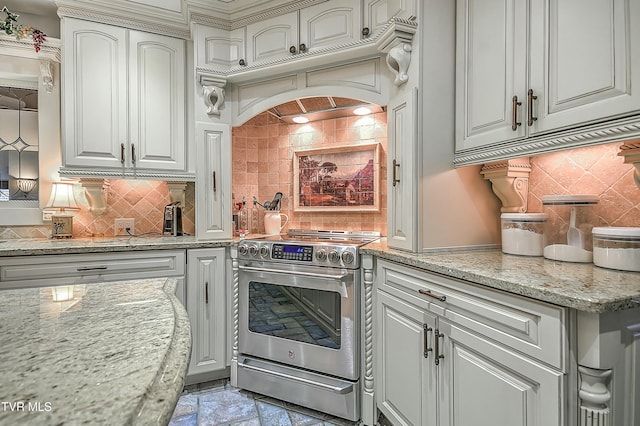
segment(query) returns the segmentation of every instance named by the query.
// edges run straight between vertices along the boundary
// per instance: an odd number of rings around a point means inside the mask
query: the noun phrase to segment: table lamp
[[[52,238],[72,238],[73,224],[73,215],[66,210],[79,210],[73,194],[73,182],[60,181],[62,182],[53,182],[49,202],[44,209],[58,209],[60,210],[52,215]]]

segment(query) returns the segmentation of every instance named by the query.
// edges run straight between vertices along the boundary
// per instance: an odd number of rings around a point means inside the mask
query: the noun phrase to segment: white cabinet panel
[[[361,4],[359,1],[345,0],[332,0],[332,1],[309,7],[300,10],[300,43],[305,45],[307,51],[311,51],[328,46],[333,46],[353,41],[360,39],[362,29],[360,24],[361,20]]]
[[[265,19],[255,23],[249,24],[246,29],[247,37],[247,56],[251,65],[255,62],[262,62],[287,57],[291,55],[290,48],[294,47],[297,52],[299,36],[298,12],[296,11],[271,18]]]

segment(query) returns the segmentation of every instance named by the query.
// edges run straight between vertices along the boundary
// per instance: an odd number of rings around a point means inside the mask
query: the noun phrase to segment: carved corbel
[[[204,102],[207,108],[207,114],[211,116],[215,116],[219,117],[224,104],[225,96],[225,87],[227,83],[226,79],[221,78],[207,74],[201,71],[197,71],[199,81],[203,89]]]
[[[169,190],[170,200],[172,203],[178,201],[184,207],[186,204],[185,199],[185,195],[187,184],[187,182],[167,182],[167,186]]]
[[[106,211],[106,189],[109,185],[108,182],[103,179],[85,178],[81,178],[80,183],[85,192],[85,196],[89,204],[89,211],[94,214],[101,215]]]
[[[386,62],[389,67],[395,74],[394,85],[399,86],[407,82],[409,77],[408,72],[411,59],[412,46],[411,43],[417,28],[417,24],[414,20],[410,20],[399,18],[392,18],[380,35],[376,44],[378,50],[386,54]]]
[[[612,370],[602,370],[578,366],[580,382],[579,390],[580,406],[580,417],[579,424],[585,425],[587,424],[595,426],[609,426],[611,411],[610,407],[612,394],[609,387]]]
[[[47,93],[52,93],[54,85],[53,68],[51,61],[47,60],[40,60],[40,71],[43,85]]]
[[[620,151],[617,155],[624,157],[624,164],[631,164],[635,167],[634,174],[634,180],[637,186],[640,187],[640,140],[634,140],[626,142],[620,146]]]
[[[524,158],[488,163],[482,167],[481,172],[484,178],[492,182],[492,190],[502,203],[501,213],[522,213],[527,212],[528,202],[528,182],[531,169],[528,157]]]

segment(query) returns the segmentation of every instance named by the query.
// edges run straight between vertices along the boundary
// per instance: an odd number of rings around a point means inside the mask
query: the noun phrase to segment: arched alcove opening
[[[272,199],[277,192],[283,192],[280,210],[290,218],[286,228],[311,229],[370,230],[386,234],[386,183],[387,119],[385,107],[369,101],[346,97],[325,95],[293,98],[275,104],[264,101],[261,105],[269,105],[266,109],[232,129],[232,184],[234,208],[234,215],[240,214],[236,206],[244,200],[248,222],[239,224],[241,228],[260,233],[264,232],[264,207],[253,204],[253,196],[261,204]],[[305,151],[337,151],[346,155],[366,145],[378,147],[375,162],[375,179],[376,203],[374,207],[368,206],[361,208],[341,202],[340,198],[344,198],[344,188],[330,188],[336,192],[325,197],[336,202],[312,210],[296,208],[295,197],[299,197],[300,182],[296,177],[296,154]],[[343,186],[358,173],[358,167],[355,163],[352,168],[343,167],[330,177],[338,187]],[[364,106],[371,111],[358,116],[354,111]],[[309,122],[301,123],[294,121],[298,117],[305,117]]]

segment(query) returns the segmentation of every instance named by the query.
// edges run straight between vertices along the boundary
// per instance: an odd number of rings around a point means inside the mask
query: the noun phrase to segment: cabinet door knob
[[[299,45],[299,51],[302,53],[306,52],[307,48],[305,44],[303,43]]]
[[[370,33],[370,29],[368,27],[364,27],[361,32],[363,37],[368,37]]]
[[[532,89],[528,89],[528,103],[527,107],[528,111],[528,118],[527,122],[528,126],[532,126],[534,121],[537,121],[538,118],[533,115],[533,101],[537,99],[537,98],[538,97],[533,94],[534,93]]]
[[[400,166],[400,164],[394,159],[392,163],[392,186],[396,187],[396,184],[400,182],[400,180],[397,176],[398,170]]]
[[[518,101],[518,97],[513,95],[512,102],[513,115],[512,120],[512,127],[511,127],[513,131],[516,131],[517,129],[522,123],[517,121],[517,108],[523,103],[519,102]]]
[[[239,63],[240,66],[246,66],[246,61],[244,59],[240,59],[238,63]]]
[[[290,53],[295,54],[297,50],[296,51],[296,47],[292,45],[289,49]]]

